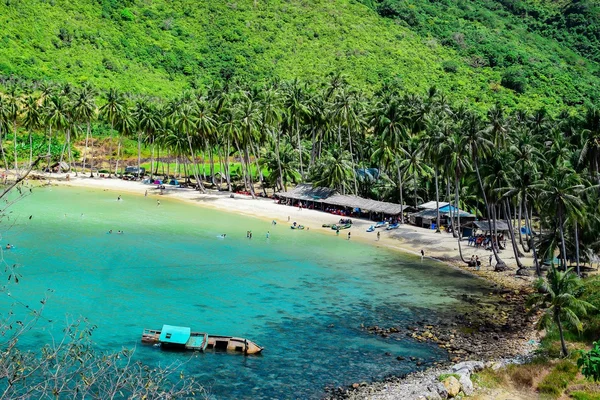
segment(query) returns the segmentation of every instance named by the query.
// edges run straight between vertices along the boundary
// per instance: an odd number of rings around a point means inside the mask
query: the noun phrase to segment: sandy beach
[[[208,208],[214,208],[222,211],[241,214],[270,221],[275,220],[278,224],[291,225],[294,221],[308,228],[307,234],[316,233],[330,235],[336,235],[330,228],[323,228],[321,224],[332,224],[338,222],[339,216],[315,210],[305,209],[279,204],[272,199],[259,198],[253,199],[249,196],[236,194],[232,197],[230,192],[208,191],[204,194],[196,190],[165,185],[162,196],[156,185],[149,185],[134,181],[129,181],[113,178],[91,178],[84,176],[66,178],[66,174],[53,174],[49,176],[36,174],[38,178],[45,178],[52,184],[65,186],[82,187],[113,191],[122,195],[129,194],[144,196],[146,192],[148,196],[158,199],[170,199]],[[534,278],[530,277],[519,277],[515,276],[516,266],[513,251],[509,240],[505,250],[501,251],[500,256],[512,270],[504,272],[494,272],[493,267],[495,260],[489,266],[489,258],[491,251],[467,245],[466,239],[462,241],[461,246],[465,259],[470,259],[473,254],[482,260],[482,266],[480,271],[470,268],[460,260],[457,240],[448,232],[437,233],[434,231],[405,224],[394,230],[376,229],[381,233],[379,241],[375,232],[366,232],[367,228],[376,222],[353,218],[353,228],[339,232],[345,237],[350,231],[352,241],[360,241],[375,246],[385,247],[417,255],[423,250],[426,257],[444,262],[506,287],[519,288],[530,286]],[[531,256],[520,259],[525,265],[532,266],[532,260]]]

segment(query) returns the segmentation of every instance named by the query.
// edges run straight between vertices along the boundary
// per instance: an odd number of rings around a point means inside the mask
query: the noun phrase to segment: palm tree
[[[95,102],[96,90],[90,85],[84,85],[82,88],[75,91],[75,96],[73,106],[73,116],[76,121],[86,126],[86,135],[85,146],[82,165],[82,173],[84,173],[88,154],[88,147],[91,136],[91,123],[96,117],[96,113],[97,107]],[[92,142],[92,153],[90,165],[90,177],[93,177],[93,140]]]
[[[493,145],[492,141],[488,137],[486,129],[482,129],[481,120],[475,114],[470,113],[464,122],[465,142],[469,149],[469,154],[473,163],[483,198],[486,211],[487,219],[490,230],[495,230],[495,224],[492,224],[492,213],[479,168],[479,157],[488,155]],[[495,235],[491,246],[496,262],[495,270],[500,271],[507,269],[506,264],[500,259],[495,241],[497,237]]]
[[[7,110],[7,116],[8,120],[12,123],[13,131],[14,159],[14,164],[15,174],[19,175],[18,165],[17,144],[17,136],[18,122],[20,114],[21,108],[21,98],[18,89],[17,85],[13,85],[9,88],[7,100],[8,105]]]
[[[23,103],[23,126],[28,130],[30,153],[29,162],[30,166],[33,162],[33,149],[32,132],[39,129],[42,124],[42,112],[40,104],[39,99],[32,95],[28,95]]]
[[[583,147],[580,154],[580,164],[587,158],[589,169],[592,175],[592,178],[600,185],[600,109],[593,107],[588,107],[586,111],[585,119],[582,132],[584,139]]]
[[[338,189],[342,193],[344,193],[349,181],[352,179],[352,164],[350,159],[350,155],[348,151],[338,151],[333,154],[327,152],[318,163],[316,167],[315,180],[315,185]]]
[[[8,164],[5,153],[4,148],[3,142],[5,134],[7,134],[10,129],[9,115],[10,111],[8,98],[0,92],[0,150],[2,154],[5,170],[8,171]]]
[[[52,156],[51,152],[52,132],[53,128],[57,131],[64,130],[70,122],[69,119],[69,107],[67,99],[63,95],[54,94],[49,99],[46,106],[46,123],[49,129],[48,148],[48,170],[50,170],[50,163]]]
[[[126,107],[126,103],[124,95],[117,90],[112,88],[107,92],[105,93],[106,99],[106,103],[99,108],[100,116],[106,121],[110,123],[111,128],[110,132],[109,153],[109,177],[111,177],[112,169],[112,162],[113,156],[112,152],[114,127],[119,120],[124,115]]]
[[[295,132],[297,140],[297,147],[301,176],[304,177],[302,146],[301,143],[300,122],[309,111],[307,105],[305,104],[306,98],[305,91],[298,80],[294,79],[286,88],[284,107],[286,111],[288,121],[288,125],[291,129],[291,136],[293,137]]]
[[[577,298],[578,294],[580,294],[581,280],[569,269],[565,271],[559,271],[556,267],[552,266],[547,275],[546,279],[540,278],[536,282],[534,287],[538,291],[529,298],[528,305],[533,306],[533,310],[544,309],[544,313],[537,324],[539,328],[547,328],[555,324],[558,328],[561,342],[562,356],[568,357],[568,350],[565,343],[562,321],[566,321],[580,332],[582,329],[582,324],[578,316],[585,316],[588,310],[596,309],[593,305]]]
[[[195,116],[195,111],[193,107],[190,103],[184,103],[180,101],[170,104],[168,117],[171,121],[173,128],[182,134],[187,138],[190,154],[194,167],[194,174],[197,184],[198,189],[205,193],[206,191],[199,174],[196,157],[196,149],[198,146],[197,139],[195,135],[197,122]]]
[[[561,258],[561,265],[563,270],[567,270],[567,257],[564,231],[566,219],[569,214],[580,218],[584,204],[581,195],[585,187],[582,183],[581,177],[567,165],[559,165],[551,170],[550,174],[533,185],[534,189],[539,193],[540,199],[546,210],[552,210],[555,214],[555,225],[558,229],[560,234]]]
[[[432,168],[426,164],[423,156],[424,154],[424,149],[422,145],[423,139],[422,135],[412,135],[409,140],[406,151],[406,159],[402,160],[399,165],[405,172],[409,176],[413,178],[413,184],[415,207],[416,209],[418,206],[418,195],[417,197],[418,179],[419,176],[426,178],[430,177],[433,172]]]

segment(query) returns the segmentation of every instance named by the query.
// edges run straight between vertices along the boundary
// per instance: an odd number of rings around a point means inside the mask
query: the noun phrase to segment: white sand
[[[94,188],[101,190],[109,190],[121,193],[130,193],[143,196],[147,190],[149,196],[159,199],[166,198],[178,200],[208,208],[213,208],[228,212],[232,212],[269,220],[275,220],[280,224],[290,224],[294,221],[309,228],[311,233],[336,235],[330,228],[321,228],[322,223],[332,224],[340,220],[339,216],[319,211],[281,205],[270,199],[253,199],[249,196],[236,194],[232,199],[229,192],[208,191],[207,195],[195,190],[167,185],[162,196],[155,185],[146,185],[138,182],[104,178],[72,177],[67,181],[64,174],[53,174],[49,178],[53,184]],[[444,261],[485,278],[510,287],[522,287],[530,284],[532,279],[515,278],[516,265],[510,241],[508,241],[506,250],[501,251],[500,256],[513,270],[501,273],[494,272],[488,261],[491,252],[483,249],[467,246],[466,241],[460,242],[465,259],[470,259],[472,255],[477,255],[482,261],[482,271],[474,271],[460,261],[457,241],[448,232],[436,233],[435,231],[404,224],[395,230],[378,229],[369,234],[365,230],[376,222],[353,218],[353,225],[351,229],[341,231],[340,236],[346,237],[348,232],[351,232],[351,240],[364,242],[373,245],[391,248],[418,255],[422,249],[427,257]],[[527,266],[532,266],[532,259],[530,255],[520,260]],[[381,238],[377,242],[376,231],[381,232]]]

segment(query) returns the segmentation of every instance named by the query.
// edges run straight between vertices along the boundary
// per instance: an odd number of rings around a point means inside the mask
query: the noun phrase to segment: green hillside
[[[162,96],[175,94],[186,88],[207,87],[212,81],[233,78],[251,82],[278,79],[325,80],[329,73],[344,72],[355,85],[371,90],[387,81],[397,81],[408,91],[421,93],[434,84],[455,99],[488,104],[498,101],[510,106],[559,108],[564,105],[578,105],[590,100],[597,101],[600,76],[597,58],[592,51],[583,51],[574,44],[564,45],[558,35],[532,28],[536,19],[518,17],[518,6],[512,12],[503,4],[511,0],[492,1],[477,0],[467,1],[365,0],[365,4],[346,0],[255,0],[199,2],[194,0],[4,0],[0,5],[0,75],[75,83],[90,82],[102,88],[116,87],[126,91]],[[540,5],[551,14],[552,6]]]

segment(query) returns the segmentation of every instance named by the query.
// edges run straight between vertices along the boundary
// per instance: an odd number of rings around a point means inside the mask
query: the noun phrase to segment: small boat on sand
[[[389,230],[398,229],[400,225],[397,222],[396,224],[392,224],[387,227],[386,230]]]
[[[369,227],[366,231],[367,232],[371,232],[375,231],[375,227],[373,225]]]
[[[331,224],[322,224],[322,227],[325,228],[329,228],[333,225]]]
[[[163,348],[177,350],[204,351],[213,349],[244,353],[245,354],[258,354],[264,349],[251,341],[243,338],[227,336],[213,335],[197,332],[191,332],[190,327],[183,327],[167,325],[163,325],[162,330],[144,329],[141,340],[145,344],[159,345]]]
[[[388,224],[388,222],[382,221],[375,223],[375,228],[382,228],[387,226]]]
[[[348,223],[346,224],[335,224],[331,226],[332,231],[333,230],[337,230],[348,229],[352,227],[352,224]]]

